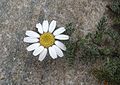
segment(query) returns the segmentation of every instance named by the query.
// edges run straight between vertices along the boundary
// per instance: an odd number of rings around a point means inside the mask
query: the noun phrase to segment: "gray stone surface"
[[[41,22],[45,19],[49,19],[49,23],[53,18],[57,21],[57,25],[60,26],[66,26],[64,25],[72,21],[75,25],[75,29],[77,33],[73,34],[74,38],[78,34],[84,35],[85,34],[91,31],[95,28],[95,25],[99,19],[103,16],[106,9],[107,0],[0,0],[0,85],[98,85],[96,80],[90,75],[88,73],[90,66],[82,65],[78,60],[74,67],[75,68],[70,69],[67,64],[65,60],[65,56],[64,58],[59,58],[55,60],[52,60],[49,56],[42,62],[38,61],[38,58],[33,56],[31,52],[27,52],[26,50],[27,44],[23,42],[23,38],[25,37],[25,31],[28,30],[35,30],[35,25],[37,22]]]

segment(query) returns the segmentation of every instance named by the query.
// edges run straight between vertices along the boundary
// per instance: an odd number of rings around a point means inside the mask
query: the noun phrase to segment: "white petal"
[[[61,49],[55,45],[51,46],[54,48],[58,56],[63,57],[64,55]]]
[[[60,34],[64,32],[66,29],[63,27],[59,28],[58,29],[54,31],[53,35],[55,35],[55,36]]]
[[[63,50],[65,51],[66,50],[66,46],[61,42],[59,41],[55,41],[55,43],[57,46],[58,47]]]
[[[49,24],[47,20],[44,20],[43,23],[43,31],[46,32],[48,31]]]
[[[39,34],[33,31],[26,31],[26,35],[30,37],[35,37],[39,38],[41,36]]]
[[[68,40],[69,38],[69,36],[67,35],[62,34],[60,35],[55,36],[55,39],[64,40]]]
[[[40,46],[34,50],[33,55],[36,56],[41,53],[44,49],[44,47],[42,46]]]
[[[56,27],[56,21],[54,20],[50,23],[49,32],[52,33]]]
[[[43,29],[41,24],[39,22],[37,25],[36,23],[36,28],[37,28],[39,33],[42,34],[43,34]]]
[[[34,43],[39,41],[39,39],[30,37],[25,37],[23,41],[29,43]]]
[[[40,62],[41,61],[45,58],[47,53],[47,49],[45,47],[44,50],[40,53],[39,58]]]
[[[32,51],[41,45],[39,44],[41,43],[35,43],[31,45],[26,48],[28,51]]]
[[[57,58],[57,55],[55,49],[52,47],[47,48],[49,49],[49,53],[50,55],[53,59]]]

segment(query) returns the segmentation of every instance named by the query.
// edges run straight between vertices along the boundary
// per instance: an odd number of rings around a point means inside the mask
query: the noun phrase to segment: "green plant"
[[[115,24],[120,24],[120,0],[113,0],[111,4],[107,6],[109,9],[109,11],[110,9],[113,15],[113,21]],[[119,25],[119,26],[120,26],[120,25]]]
[[[109,4],[107,7],[115,14],[120,14],[120,0],[113,0],[110,6]]]
[[[84,38],[80,38],[79,44],[80,48],[81,56],[81,61],[82,59],[86,61],[87,60],[94,62],[96,59],[101,58],[101,59],[106,57],[110,50],[110,49],[107,48],[107,45],[104,44],[108,41],[106,37],[107,37],[107,26],[106,28],[107,24],[107,21],[105,17],[103,17],[100,21],[96,27],[97,27],[97,29],[94,33],[90,33]]]
[[[119,32],[110,27],[108,27],[107,23],[107,19],[104,17],[102,17],[100,21],[101,22],[98,22],[96,31],[94,33],[90,33],[84,38],[80,38],[79,45],[80,47],[81,57],[80,59],[86,62],[91,62],[96,63],[96,60],[98,60],[102,61],[100,68],[96,67],[97,68],[92,69],[92,73],[98,80],[103,81],[107,81],[113,84],[114,85],[119,85],[120,83],[120,61],[119,63],[120,59],[120,36]]]
[[[71,40],[71,36],[75,29],[74,28],[73,24],[71,23],[68,24],[67,23],[65,28],[67,29],[66,34],[70,36],[70,37],[69,41],[65,42],[64,42],[67,48],[67,51],[65,53],[66,59],[68,62],[69,66],[73,66],[75,59],[76,54],[75,56],[76,51],[75,53],[77,46],[77,42],[74,42]]]
[[[69,66],[73,66],[75,61],[76,54],[76,50],[77,46],[76,42],[73,42],[71,41],[67,43],[66,42],[67,50],[65,54],[66,54],[66,59],[68,62]]]
[[[96,68],[92,70],[92,74],[101,81],[104,81],[105,80],[113,85],[120,85],[120,58],[116,58],[114,59],[110,59],[106,62],[104,62],[106,63],[99,68]]]
[[[113,15],[114,20],[113,18],[113,20],[114,22],[112,26],[111,25],[111,29],[109,26],[109,29],[104,30],[101,36],[103,37],[103,35],[105,39],[106,38],[105,40],[107,44],[103,43],[102,45],[100,43],[100,48],[99,50],[100,56],[106,56],[104,57],[105,59],[105,60],[103,64],[101,64],[100,68],[96,67],[97,68],[92,69],[92,73],[98,80],[102,81],[106,81],[108,82],[112,85],[120,85],[120,0],[114,0],[111,5],[108,6],[108,8],[112,11]],[[97,30],[99,35],[100,31],[101,33],[100,29],[101,30],[105,27],[101,27],[101,24],[99,24],[100,23],[102,22],[99,22],[97,27],[98,29],[98,27],[101,28]],[[105,46],[102,49],[101,46]],[[93,35],[93,36],[97,36],[95,35],[97,34]],[[101,43],[103,42],[105,41],[101,41]],[[99,42],[99,37],[98,40]],[[101,40],[101,37],[100,38]]]
[[[86,64],[91,62],[92,63],[96,63],[96,60],[98,60],[102,62],[100,67],[93,68],[91,71],[94,76],[99,80],[102,81],[106,81],[113,85],[120,85],[120,0],[114,0],[110,6],[107,7],[113,12],[114,16],[114,22],[112,26],[108,26],[106,17],[102,17],[96,26],[96,31],[91,33],[87,33],[89,34],[83,38],[79,38],[77,42],[76,40],[75,42],[70,39],[69,42],[65,42],[65,43],[67,47],[66,55],[66,59],[67,59],[70,66],[74,64],[75,60],[76,52],[80,51],[80,55],[79,57],[81,62],[85,63]],[[74,31],[74,27],[71,22],[70,24],[66,25],[66,27],[68,30],[66,33],[66,34],[71,35]]]
[[[97,68],[92,69],[92,73],[98,80],[102,81],[106,81],[110,83],[112,85],[120,85],[120,1],[118,0],[114,0],[111,5],[108,6],[108,8],[112,11],[114,19],[113,20],[114,22],[112,26],[110,27],[112,28],[106,29],[105,34],[103,32],[102,36],[107,35],[107,45],[106,43],[104,47],[106,47],[104,48],[101,48],[103,49],[98,51],[104,55],[106,55],[105,60],[103,64],[101,64],[100,68],[96,67]],[[99,25],[100,21],[98,24],[98,27],[102,28]],[[108,49],[104,49],[106,48],[107,48]]]

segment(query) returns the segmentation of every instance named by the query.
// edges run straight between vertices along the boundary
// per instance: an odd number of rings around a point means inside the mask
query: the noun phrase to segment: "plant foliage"
[[[70,65],[73,65],[75,60],[76,53],[79,49],[80,54],[79,58],[81,59],[79,60],[84,62],[82,63],[93,62],[91,63],[96,63],[96,60],[99,60],[103,62],[100,67],[95,67],[97,68],[92,69],[92,73],[98,80],[102,81],[106,81],[113,85],[120,85],[120,29],[120,0],[114,0],[111,5],[108,6],[108,7],[112,12],[115,16],[114,17],[114,25],[110,27],[107,23],[107,19],[104,17],[101,18],[101,19],[96,26],[96,31],[91,33],[87,33],[89,34],[83,38],[79,38],[78,41],[72,42],[74,41],[65,42],[66,46],[67,44],[66,58],[69,62]],[[70,24],[66,25],[66,27],[68,30],[66,33],[66,34],[71,35],[74,31],[74,27],[71,22]],[[117,29],[119,30],[116,30]]]
[[[92,70],[92,74],[98,79],[102,81],[104,81],[104,80],[109,82],[113,84],[114,85],[120,85],[120,35],[118,31],[114,30],[114,29],[107,26],[107,21],[105,17],[103,17],[100,21],[97,26],[97,28],[96,32],[92,33],[89,33],[84,40],[85,41],[87,42],[82,43],[82,51],[83,59],[84,57],[86,61],[87,59],[91,59],[92,63],[93,62],[97,59],[99,59],[105,62],[102,63],[104,64],[101,64],[100,68],[97,68],[97,67]]]
[[[77,43],[72,41],[70,38],[69,41],[65,42],[64,42],[67,48],[67,51],[65,53],[66,59],[68,62],[69,66],[73,66],[75,59],[75,55],[76,57],[75,53],[77,46],[76,48],[77,44]],[[66,25],[66,30],[67,28],[66,34],[70,36],[71,39],[71,36],[75,29],[74,28],[73,24],[71,23],[70,23]]]

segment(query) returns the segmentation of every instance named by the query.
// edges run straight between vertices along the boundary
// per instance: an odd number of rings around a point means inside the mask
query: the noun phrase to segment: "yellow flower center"
[[[47,48],[53,45],[55,41],[55,39],[53,35],[54,34],[52,34],[48,32],[49,33],[45,33],[40,36],[40,44],[45,47]]]

